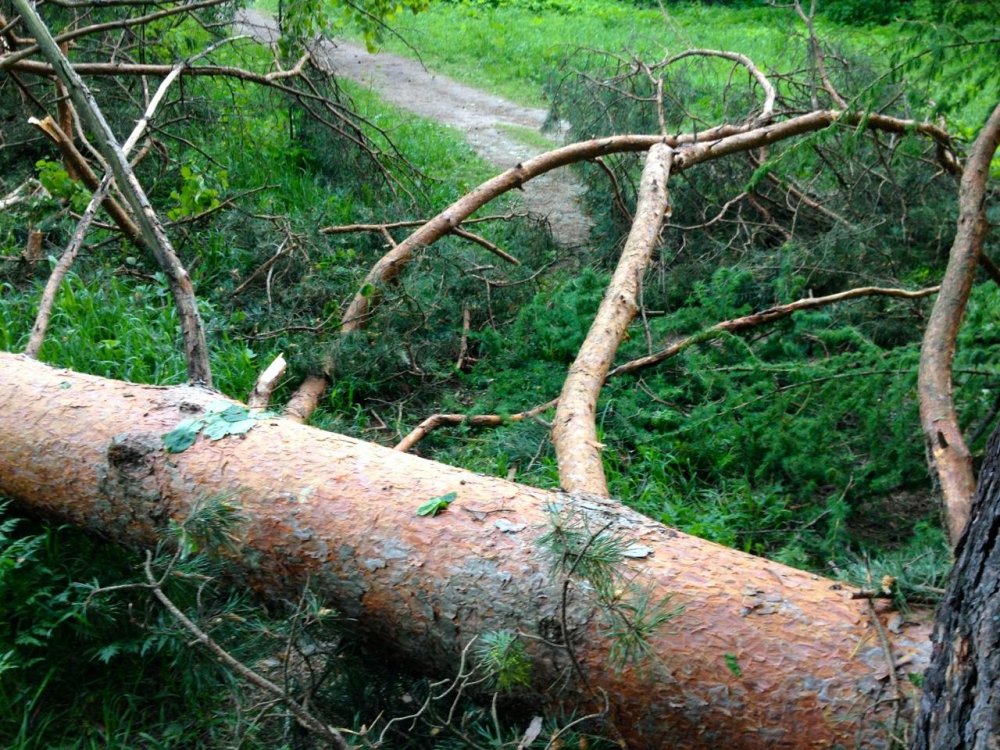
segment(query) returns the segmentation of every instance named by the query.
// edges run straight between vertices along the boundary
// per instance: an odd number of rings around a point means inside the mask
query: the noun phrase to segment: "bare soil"
[[[540,149],[521,142],[500,126],[509,125],[540,132],[548,114],[544,109],[524,107],[501,97],[478,90],[428,70],[419,61],[383,52],[370,54],[363,45],[341,40],[325,40],[314,51],[316,62],[336,74],[370,88],[386,101],[400,108],[461,131],[477,154],[500,169],[505,169],[541,153]],[[584,189],[569,170],[563,169],[542,176],[526,184],[518,197],[527,212],[546,218],[557,242],[567,248],[586,244],[592,224],[580,207],[579,199]],[[240,19],[241,30],[266,43],[275,42],[278,36],[277,22],[271,17],[256,10],[245,10]]]

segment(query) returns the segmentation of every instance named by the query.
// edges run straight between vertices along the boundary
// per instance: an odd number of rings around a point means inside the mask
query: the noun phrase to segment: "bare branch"
[[[68,172],[75,172],[87,188],[93,191],[97,191],[101,181],[91,167],[87,160],[76,147],[71,137],[49,116],[40,121],[32,117],[27,121],[46,135],[58,148]],[[104,194],[102,206],[129,241],[141,248],[145,247],[140,230],[132,216],[113,196]]]
[[[397,243],[389,234],[390,229],[425,225],[426,220],[414,220],[412,221],[402,221],[378,224],[356,224],[324,227],[318,231],[324,234],[343,234],[355,232],[377,232],[382,234],[390,247],[396,247]],[[456,226],[451,233],[479,245],[509,263],[520,266],[520,261],[496,245],[483,237]],[[500,220],[514,218],[516,214],[511,213],[501,216],[486,217],[465,221],[466,225],[478,221]]]
[[[692,335],[675,342],[665,348],[650,355],[632,360],[615,368],[608,373],[608,377],[630,373],[658,364],[680,353],[691,346],[711,339],[724,332],[733,333],[770,323],[788,317],[796,312],[822,307],[844,301],[871,296],[885,296],[906,299],[919,299],[936,293],[940,287],[936,286],[914,291],[892,288],[868,287],[857,288],[821,297],[809,297],[745,316],[721,322]]]
[[[601,460],[595,421],[596,406],[599,394],[620,343],[637,311],[637,298],[640,279],[645,272],[657,241],[664,216],[669,213],[667,186],[675,151],[665,144],[657,144],[650,149],[641,179],[635,218],[618,265],[587,335],[565,380],[554,419],[552,437],[559,467],[560,484],[564,490],[606,496],[608,491]]]
[[[66,248],[50,274],[40,300],[39,306],[26,348],[24,352],[26,356],[37,359],[46,334],[51,313],[59,287],[63,279],[77,256],[98,208],[105,201],[105,195],[111,184],[110,172],[104,178],[94,192]]]
[[[773,116],[774,106],[777,94],[775,87],[757,66],[746,56],[737,52],[696,48],[687,50],[672,56],[663,61],[662,66],[667,66],[682,59],[695,56],[724,58],[736,62],[746,68],[765,92],[765,100],[760,113],[754,120],[755,124],[759,125],[770,121]]]
[[[905,299],[920,299],[938,292],[938,286],[912,291],[894,288],[864,287],[820,297],[808,297],[745,316],[720,322],[695,334],[683,338],[652,354],[623,363],[608,372],[604,382],[619,375],[632,374],[661,363],[679,354],[691,346],[710,341],[723,332],[735,333],[777,321],[800,311],[814,309],[845,301],[872,296],[884,296]],[[394,449],[408,451],[429,433],[440,427],[466,424],[477,427],[498,427],[510,422],[517,422],[534,417],[558,405],[558,398],[511,416],[491,415],[436,414],[427,418],[414,428]]]
[[[168,279],[181,321],[189,379],[211,384],[211,373],[203,324],[198,310],[190,277],[182,266],[151,205],[90,91],[62,53],[49,31],[28,0],[12,0],[26,25],[68,89],[75,105],[100,145],[102,153],[109,162],[119,189],[123,191],[137,220],[146,246],[153,253]]]
[[[820,42],[815,32],[814,22],[815,0],[811,1],[809,13],[806,13],[802,7],[800,0],[794,0],[794,8],[796,12],[806,25],[808,31],[810,48],[816,65],[816,71],[820,78],[824,90],[828,93],[835,104],[841,108],[847,108],[849,103],[838,93],[828,75],[825,64],[825,56]]]
[[[282,354],[279,354],[259,376],[252,391],[247,400],[248,407],[255,409],[266,409],[274,389],[287,368],[287,363]]]
[[[748,125],[719,125],[694,133],[681,133],[671,136],[633,134],[609,137],[570,144],[527,160],[481,184],[424,224],[412,234],[381,257],[369,271],[341,319],[341,331],[346,333],[364,328],[368,320],[372,304],[378,300],[380,287],[395,278],[421,249],[429,246],[450,232],[488,202],[538,176],[567,165],[598,158],[611,153],[643,152],[660,142],[676,150],[672,171],[677,172],[699,163],[726,155],[755,149],[798,135],[817,131],[836,124],[856,126],[860,124],[869,129],[900,133],[914,132],[930,138],[948,149],[952,141],[946,130],[934,124],[876,114],[821,110],[760,127]],[[302,404],[315,403],[321,392],[304,398]],[[310,379],[307,386],[314,391],[320,386],[317,381]]]
[[[928,462],[940,481],[952,545],[957,544],[968,522],[975,485],[971,456],[961,433],[952,396],[952,368],[958,331],[964,314],[988,226],[985,202],[986,185],[991,161],[1000,141],[1000,104],[998,104],[977,137],[963,171],[959,194],[959,212],[958,227],[939,295],[931,314],[922,344],[918,386],[922,426],[928,448]]]

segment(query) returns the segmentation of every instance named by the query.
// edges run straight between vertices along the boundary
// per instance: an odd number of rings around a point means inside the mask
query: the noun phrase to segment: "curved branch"
[[[975,485],[971,456],[961,433],[953,400],[951,371],[958,332],[965,310],[988,226],[985,208],[985,193],[991,160],[1000,143],[1000,104],[998,104],[977,137],[963,171],[959,194],[959,216],[957,230],[939,295],[932,311],[922,344],[918,383],[921,420],[927,446],[929,465],[940,481],[952,545],[956,545],[968,522]]]
[[[660,142],[676,150],[672,171],[676,172],[695,164],[732,153],[750,150],[798,135],[819,130],[837,123],[899,133],[916,133],[930,138],[945,148],[951,148],[951,138],[946,130],[930,123],[881,115],[833,110],[818,110],[781,122],[759,127],[748,125],[720,125],[703,131],[670,136],[630,134],[590,140],[567,145],[534,157],[484,182],[434,217],[379,259],[365,277],[358,291],[341,318],[341,332],[349,332],[363,328],[369,317],[372,303],[378,300],[381,287],[399,275],[420,249],[429,246],[450,232],[488,202],[536,177],[563,166],[594,159],[610,153],[643,152]],[[297,418],[305,421],[321,394],[324,376],[316,375],[309,378],[300,388],[310,392],[295,396]]]
[[[378,298],[378,288],[396,277],[419,250],[432,244],[463,222],[474,212],[492,200],[536,177],[558,168],[613,153],[644,152],[661,141],[677,151],[672,170],[676,172],[698,163],[729,154],[759,148],[794,136],[816,131],[837,123],[854,126],[862,124],[869,129],[900,133],[913,132],[926,136],[949,148],[952,139],[945,129],[930,123],[881,115],[831,110],[819,110],[773,124],[760,127],[724,125],[697,132],[670,136],[633,134],[607,137],[570,144],[532,158],[484,182],[434,217],[376,262],[361,284],[366,294],[357,293],[342,317],[342,331],[352,331],[361,328],[367,320],[372,302]]]
[[[745,55],[729,51],[705,49],[689,49],[668,58],[661,65],[666,66],[685,58],[694,56],[711,57],[717,57],[734,61],[746,68],[749,73],[754,77],[765,92],[765,100],[760,114],[754,120],[755,124],[762,124],[770,121],[773,116],[774,106],[777,94],[776,89],[764,73]]]

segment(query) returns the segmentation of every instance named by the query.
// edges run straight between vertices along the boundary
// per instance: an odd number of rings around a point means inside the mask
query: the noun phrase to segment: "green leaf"
[[[219,415],[207,422],[202,432],[203,435],[213,441],[218,440],[231,435],[242,435],[249,431],[258,421],[253,418],[242,419],[239,421],[228,421]]]
[[[457,497],[457,492],[453,491],[441,496],[432,498],[419,506],[416,512],[418,516],[434,516],[446,509]]]
[[[237,422],[245,420],[249,415],[249,411],[247,408],[234,404],[233,404],[220,413],[219,417],[228,422]]]
[[[725,652],[724,657],[727,667],[734,676],[738,678],[742,676],[742,670],[735,654]]]
[[[99,649],[96,656],[99,661],[105,664],[109,663],[121,650],[120,644],[115,643],[111,643]]]
[[[173,430],[161,436],[168,453],[178,453],[182,452],[193,445],[197,438],[198,432],[205,422],[201,419],[196,419],[192,420],[184,420]]]

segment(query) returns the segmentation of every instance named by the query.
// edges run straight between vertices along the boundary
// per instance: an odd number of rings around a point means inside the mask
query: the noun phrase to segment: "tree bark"
[[[263,595],[294,597],[307,581],[323,601],[406,657],[439,674],[453,673],[462,648],[478,633],[506,628],[549,640],[525,638],[537,688],[566,683],[562,692],[538,696],[550,705],[602,706],[596,692],[607,693],[613,720],[632,748],[719,748],[886,747],[894,701],[886,700],[888,661],[862,601],[852,601],[849,587],[669,530],[610,500],[543,491],[475,474],[277,418],[260,421],[246,436],[210,441],[203,436],[182,453],[166,454],[161,437],[184,419],[200,414],[219,394],[193,385],[168,388],[133,385],[55,369],[19,355],[0,354],[0,492],[16,499],[23,507],[69,521],[125,544],[147,548],[159,538],[170,519],[182,519],[200,499],[222,495],[241,508],[232,562]],[[556,513],[586,519],[592,528],[626,533],[638,551],[622,563],[622,574],[649,588],[652,601],[667,596],[684,611],[651,637],[652,657],[640,667],[611,668],[602,612],[581,586],[573,588],[566,619],[574,654],[586,682],[573,677],[566,649],[551,643],[560,631],[563,583],[548,567],[540,542]],[[929,648],[926,627],[908,623],[891,636],[893,656],[902,671],[921,671]],[[414,515],[419,504],[450,492],[458,494],[447,510],[434,518]]]
[[[988,225],[985,206],[985,191],[991,160],[1000,142],[1000,104],[998,104],[977,138],[962,173],[959,195],[959,221],[946,272],[922,342],[918,382],[920,413],[931,470],[938,475],[947,516],[947,523],[952,544],[956,545],[968,521],[975,484],[971,455],[963,438],[952,396],[952,369],[957,337],[974,279]]]
[[[962,748],[969,750],[995,750],[1000,739],[1000,432],[999,428],[991,438],[972,510],[972,517],[956,551],[957,557],[945,598],[939,608],[933,637],[934,645],[931,665],[926,675],[912,750],[938,750]]]
[[[619,346],[638,310],[637,299],[641,282],[649,264],[669,202],[667,188],[674,151],[666,144],[656,144],[649,151],[640,182],[635,218],[615,272],[589,330],[565,379],[553,421],[552,440],[558,461],[560,486],[568,492],[586,492],[604,496],[608,494],[595,420],[598,397]]]

